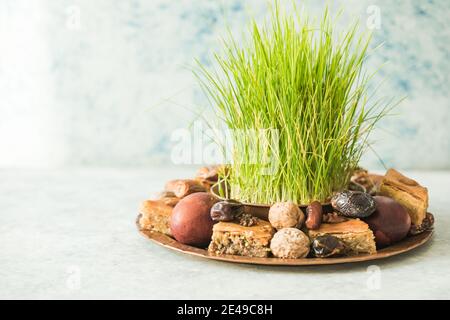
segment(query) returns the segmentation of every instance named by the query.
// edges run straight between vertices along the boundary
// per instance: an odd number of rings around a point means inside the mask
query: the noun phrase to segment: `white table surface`
[[[308,267],[274,267],[233,264],[206,260],[170,251],[150,242],[139,235],[135,226],[135,218],[140,202],[158,191],[167,179],[192,176],[195,170],[187,167],[159,168],[136,170],[125,169],[19,170],[0,170],[0,298],[7,299],[27,298],[88,299],[171,299],[310,299],[323,298],[328,299],[417,298],[450,298],[450,183],[450,172],[410,172],[410,176],[417,179],[430,190],[430,210],[436,217],[435,235],[430,243],[410,253],[380,261],[345,265]]]

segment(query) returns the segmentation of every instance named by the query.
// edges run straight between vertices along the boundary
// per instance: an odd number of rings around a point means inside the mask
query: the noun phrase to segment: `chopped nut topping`
[[[257,218],[255,217],[250,214],[245,213],[239,216],[239,224],[243,226],[249,227],[257,224]]]

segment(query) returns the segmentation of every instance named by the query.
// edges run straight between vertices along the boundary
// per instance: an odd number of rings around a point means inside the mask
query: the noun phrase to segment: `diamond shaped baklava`
[[[410,179],[394,169],[389,169],[381,183],[380,190],[380,194],[387,196],[392,198],[406,208],[411,218],[412,224],[420,226],[426,215],[428,204],[428,193],[427,189],[414,180]]]
[[[173,208],[162,201],[158,200],[148,200],[143,202],[139,211],[141,215],[139,220],[139,224],[143,230],[148,230],[155,231],[163,233],[167,235],[171,235],[170,228],[170,218],[172,214]]]
[[[371,254],[376,253],[376,245],[374,239],[374,235],[366,223],[358,219],[351,219],[344,222],[332,224],[323,223],[318,230],[309,230],[308,234],[311,240],[312,241],[319,236],[330,235],[334,236],[339,239],[344,243],[346,250],[345,249],[347,255],[354,255],[362,253],[366,253]]]
[[[269,222],[259,219],[257,219],[256,225],[248,226],[243,226],[234,222],[220,222],[214,225],[213,230],[212,240],[208,248],[209,252],[216,254],[222,254],[237,255],[255,257],[268,257],[270,250],[270,241],[272,238],[275,231]]]

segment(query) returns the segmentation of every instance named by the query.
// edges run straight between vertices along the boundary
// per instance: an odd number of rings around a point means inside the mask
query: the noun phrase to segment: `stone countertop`
[[[450,279],[447,274],[450,263],[450,172],[412,172],[406,173],[430,188],[430,211],[435,214],[436,222],[435,234],[430,243],[409,253],[375,262],[330,266],[304,267],[271,267],[224,263],[188,256],[162,248],[140,236],[135,227],[135,219],[140,202],[160,190],[167,179],[192,176],[196,169],[186,167],[168,168],[157,167],[148,169],[81,169],[41,171],[35,170],[0,170],[0,299],[48,299],[262,299],[367,299],[380,298],[407,299],[450,298]]]

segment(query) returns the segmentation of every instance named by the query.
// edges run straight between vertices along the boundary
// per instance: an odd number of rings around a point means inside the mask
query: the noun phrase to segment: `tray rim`
[[[434,229],[428,230],[418,235],[410,236],[395,244],[379,250],[374,254],[364,254],[352,256],[332,258],[312,258],[290,259],[284,259],[271,257],[265,258],[261,258],[232,255],[217,255],[210,253],[205,249],[195,247],[183,244],[179,242],[167,235],[156,231],[143,230],[140,226],[139,222],[140,214],[136,219],[136,225],[139,232],[142,236],[161,246],[177,252],[206,259],[234,263],[259,265],[282,266],[302,266],[329,265],[351,263],[370,261],[383,259],[402,254],[417,248],[428,242],[432,237],[434,233]]]

